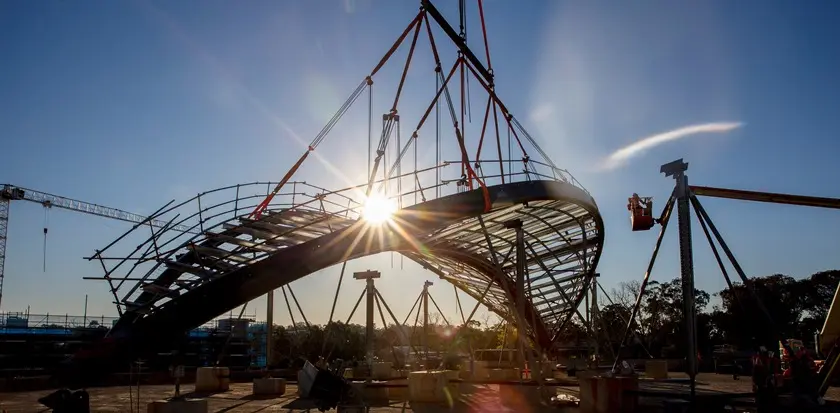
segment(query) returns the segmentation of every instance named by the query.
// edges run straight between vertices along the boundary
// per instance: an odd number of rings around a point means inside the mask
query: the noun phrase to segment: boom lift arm
[[[166,226],[166,222],[115,208],[108,207],[29,189],[5,183],[0,190],[0,304],[2,304],[2,292],[4,276],[4,266],[10,205],[11,201],[21,200],[40,204],[46,208],[55,207],[77,212],[138,224],[145,224],[160,228]],[[187,232],[191,229],[183,225],[176,225],[171,229]]]

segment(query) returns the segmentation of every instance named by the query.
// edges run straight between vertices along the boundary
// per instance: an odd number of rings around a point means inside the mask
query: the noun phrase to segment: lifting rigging
[[[398,252],[448,281],[511,323],[516,318],[524,336],[546,350],[575,311],[600,256],[604,226],[593,199],[566,171],[556,168],[550,159],[531,159],[523,146],[544,154],[496,96],[488,52],[486,66],[467,48],[465,38],[454,31],[430,2],[422,1],[422,7],[385,56],[364,79],[279,183],[264,183],[266,191],[243,198],[237,184],[235,198],[208,206],[201,197],[212,192],[215,200],[234,190],[233,186],[202,193],[179,205],[199,207],[190,216],[198,235],[189,237],[155,234],[128,257],[103,256],[110,245],[91,258],[101,261],[121,316],[108,338],[136,344],[136,349],[128,348],[118,356],[130,357],[154,337],[167,337],[198,324],[205,318],[229,311],[316,271],[376,252]],[[427,33],[435,64],[436,91],[409,138],[400,143],[400,92],[389,100],[378,145],[371,148],[368,174],[365,184],[333,191],[290,179],[367,87],[369,96],[375,76],[408,36],[413,35],[410,44]],[[439,170],[450,163],[441,161],[439,146],[436,165],[417,170],[417,141],[420,130],[438,106],[447,106],[455,143],[449,149],[458,154],[462,178],[420,183],[418,173]],[[464,129],[468,110],[455,107],[450,91],[459,82],[451,80],[460,68],[460,105],[466,105],[467,80],[473,76],[488,95],[488,107],[493,107],[493,121],[487,107],[481,134],[492,134],[486,123],[495,123],[499,160],[482,155],[480,142],[476,153],[468,155]],[[365,204],[343,194],[379,194],[380,189],[402,209],[394,217],[404,223],[409,236],[402,239],[396,233],[374,243],[376,232],[357,220]],[[444,69],[432,31],[438,25],[456,46],[458,57]],[[439,194],[432,202],[425,199],[429,191],[453,183],[474,190],[466,194]],[[400,165],[414,144],[415,170],[402,172]],[[508,159],[502,160],[499,122],[508,134]],[[411,238],[421,238],[431,254],[415,253]],[[135,265],[119,265],[139,261],[151,263],[151,268],[133,276]],[[413,194],[424,202],[402,208],[402,199]],[[414,191],[399,191],[402,178],[415,180]],[[87,359],[101,358],[112,351],[105,346]],[[412,52],[398,67],[404,77],[411,59]],[[118,294],[116,290],[126,281],[138,281]],[[174,206],[158,216],[176,214]],[[520,221],[519,227],[507,226],[508,221]],[[511,171],[521,159],[522,171]],[[316,194],[308,193],[297,188],[313,188]],[[496,208],[486,220],[481,214]],[[487,32],[481,15],[481,32]],[[80,357],[79,367],[88,360]]]
[[[40,204],[45,208],[43,251],[44,257],[44,272],[46,268],[46,246],[48,230],[48,210],[54,207],[76,212],[133,223],[137,226],[146,225],[157,228],[168,228],[178,231],[189,231],[188,227],[182,225],[168,226],[166,222],[155,219],[153,215],[148,217],[118,209],[78,200],[29,189],[5,183],[0,190],[0,305],[2,301],[5,259],[10,207],[11,201],[27,201]]]
[[[479,15],[486,59],[486,66],[466,44],[466,6],[464,0],[459,0],[460,20],[460,33],[456,31],[429,0],[421,0],[421,9],[370,73],[365,77],[335,114],[316,136],[301,156],[251,214],[251,218],[259,218],[282,188],[289,182],[311,153],[316,150],[337,123],[367,88],[369,93],[369,145],[372,132],[372,91],[376,74],[383,68],[407,37],[412,34],[410,47],[391,108],[383,116],[381,135],[376,147],[368,149],[368,184],[364,191],[365,196],[371,196],[380,165],[386,156],[392,134],[396,134],[397,154],[392,166],[385,172],[383,187],[395,176],[401,176],[401,164],[410,149],[414,145],[416,165],[416,143],[420,130],[434,109],[437,115],[442,96],[448,108],[461,157],[462,178],[458,183],[460,189],[473,189],[475,184],[482,189],[485,199],[485,211],[490,209],[490,201],[481,168],[480,156],[492,106],[501,180],[505,183],[505,174],[498,117],[500,111],[508,130],[509,149],[512,136],[520,152],[525,174],[531,174],[536,163],[531,160],[519,136],[524,137],[541,156],[554,175],[559,171],[547,155],[514,117],[496,94],[482,1],[478,1]],[[398,105],[421,30],[424,24],[435,63],[437,91],[408,140],[400,147],[400,119]],[[488,99],[475,160],[471,161],[465,143],[465,116],[469,111],[468,82],[473,75],[487,93]],[[458,49],[458,57],[450,70],[444,73],[438,48],[435,42],[429,17],[438,25]],[[460,84],[460,108],[456,109],[451,97],[449,83],[459,70]],[[440,163],[440,149],[438,136],[436,160]],[[435,186],[442,184],[439,174]],[[399,190],[402,179],[398,179],[397,184]],[[436,115],[436,122],[440,122],[440,117]],[[508,158],[513,153],[508,149]]]
[[[529,165],[530,158],[518,135],[522,134],[543,158],[556,177],[557,169],[549,157],[530,136],[496,96],[494,77],[491,60],[482,0],[477,1],[487,66],[477,57],[467,45],[466,0],[459,0],[459,14],[460,32],[457,32],[429,0],[421,0],[421,9],[374,68],[358,85],[348,98],[312,141],[298,160],[286,173],[273,189],[253,211],[248,218],[259,219],[269,206],[274,198],[293,177],[308,157],[323,141],[337,123],[363,93],[368,89],[368,178],[364,193],[365,199],[374,195],[388,196],[388,183],[396,176],[397,206],[402,209],[402,162],[413,144],[414,148],[415,199],[418,191],[425,201],[417,173],[417,141],[420,130],[434,109],[436,114],[436,162],[440,165],[440,100],[443,95],[449,112],[461,157],[458,161],[461,165],[461,180],[457,181],[459,191],[473,190],[475,183],[481,188],[484,200],[484,212],[490,212],[491,203],[480,161],[482,148],[490,117],[490,109],[492,105],[500,178],[505,184],[505,173],[498,116],[499,109],[507,123],[508,143],[508,157],[511,157],[511,134],[522,153],[524,172],[529,178],[533,167]],[[424,24],[435,63],[436,93],[405,145],[401,146],[399,104],[421,31]],[[373,90],[374,78],[404,42],[410,34],[411,38],[410,46],[391,107],[382,117],[382,127],[380,137],[374,151],[372,151]],[[474,75],[487,92],[488,98],[474,163],[471,163],[465,141],[465,114],[471,115],[469,100],[469,74]],[[457,59],[448,74],[444,75],[440,55],[433,35],[429,15],[457,47]],[[381,194],[373,193],[381,163],[387,163],[387,155],[392,135],[396,138],[396,155],[391,167],[384,170],[381,182]],[[460,107],[457,114],[450,93],[449,84],[457,69],[460,69]],[[268,308],[273,308],[273,290],[267,294]],[[435,186],[437,192],[442,182],[437,171]]]
[[[836,209],[840,209],[840,199],[720,188],[688,185],[688,180],[685,174],[689,164],[680,159],[662,166],[661,173],[674,177],[677,183],[659,218],[652,218],[652,197],[640,197],[634,193],[629,199],[628,205],[631,215],[631,226],[633,231],[650,230],[656,222],[662,226],[658,237],[620,345],[622,348],[627,340],[638,312],[672,212],[677,205],[683,290],[684,317],[687,345],[687,372],[690,378],[691,398],[695,396],[695,376],[697,372],[697,359],[691,355],[697,354],[696,318],[693,292],[694,288],[690,219],[690,211],[692,207],[696,213],[702,230],[729,289],[733,291],[733,285],[717,247],[719,245],[749,293],[755,306],[759,309],[773,337],[784,346],[786,341],[780,336],[773,319],[755,291],[752,283],[698,199],[701,196],[750,201]],[[833,359],[825,361],[828,366],[819,372],[820,394],[824,394],[827,381],[831,379],[832,368],[840,358],[840,351],[832,350]],[[620,361],[617,357],[613,369]],[[840,349],[836,342],[833,348]],[[739,301],[739,305],[746,305]]]

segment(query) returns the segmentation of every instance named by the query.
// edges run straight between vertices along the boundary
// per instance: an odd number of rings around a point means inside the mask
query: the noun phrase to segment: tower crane
[[[86,214],[138,224],[146,224],[159,228],[167,226],[167,222],[122,210],[51,194],[5,183],[0,190],[0,305],[2,301],[4,274],[4,266],[6,254],[7,233],[11,201],[27,201],[40,204],[46,208],[55,207]],[[173,225],[172,229],[186,232],[190,232],[190,228],[183,225]],[[45,238],[47,233],[46,225],[44,230]]]

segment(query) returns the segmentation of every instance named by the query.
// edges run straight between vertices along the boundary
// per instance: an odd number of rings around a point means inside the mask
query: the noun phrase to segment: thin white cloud
[[[550,119],[550,118],[554,113],[554,106],[550,103],[541,103],[532,111],[530,115],[530,119],[534,122],[544,122]]]
[[[643,138],[629,145],[619,149],[607,157],[603,165],[604,170],[611,170],[625,165],[627,161],[642,154],[647,150],[667,142],[681,139],[689,136],[706,133],[725,133],[741,127],[744,124],[740,122],[719,122],[687,126]]]

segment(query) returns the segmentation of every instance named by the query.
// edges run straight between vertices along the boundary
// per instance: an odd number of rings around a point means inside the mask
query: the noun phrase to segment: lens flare
[[[395,201],[380,195],[372,195],[366,199],[362,214],[365,221],[375,224],[380,224],[390,220],[395,212],[397,211],[397,206]]]

